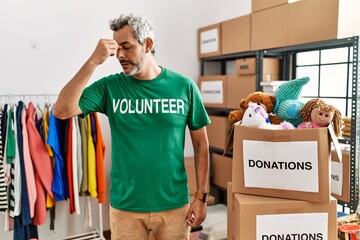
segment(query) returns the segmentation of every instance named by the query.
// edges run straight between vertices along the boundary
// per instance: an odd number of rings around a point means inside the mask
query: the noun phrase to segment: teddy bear
[[[331,122],[333,125],[335,134],[338,138],[341,133],[341,128],[343,127],[342,118],[340,111],[331,105],[326,103],[323,99],[315,98],[308,101],[300,110],[300,114],[303,118],[303,122],[298,125],[298,128],[314,128],[327,127]]]
[[[256,91],[256,92],[251,93],[245,98],[240,101],[239,105],[240,109],[238,109],[234,110],[229,113],[228,118],[230,123],[233,124],[241,120],[242,120],[244,113],[248,107],[249,102],[254,102],[260,104],[265,108],[267,113],[269,114],[269,119],[267,120],[273,124],[279,124],[284,121],[280,118],[272,114],[276,101],[276,98],[273,96],[260,91]]]

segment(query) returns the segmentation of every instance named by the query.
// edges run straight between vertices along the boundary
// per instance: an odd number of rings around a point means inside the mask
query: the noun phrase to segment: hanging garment
[[[4,154],[3,149],[3,133],[2,135],[3,129],[3,124],[2,126],[3,120],[3,113],[4,112],[0,111],[0,211],[5,211],[7,208],[7,195],[6,190],[7,192],[7,187],[5,183],[5,173],[3,163],[3,159]]]
[[[49,127],[48,138],[47,142],[51,147],[54,154],[55,159],[54,174],[52,185],[52,190],[54,194],[54,200],[59,201],[66,200],[68,197],[68,189],[67,182],[66,169],[63,152],[63,148],[62,144],[65,142],[64,129],[66,129],[64,126],[66,125],[65,120],[57,119],[51,112],[49,122]]]
[[[67,162],[66,166],[68,182],[69,196],[70,214],[72,214],[75,212],[74,201],[73,183],[72,154],[72,119],[70,118],[66,121],[68,121],[68,134],[67,138],[68,140],[67,145],[68,143],[67,151],[67,155],[66,160]]]
[[[26,114],[26,125],[28,132],[30,141],[29,142],[30,155],[34,164],[36,184],[36,189],[38,196],[35,207],[36,211],[35,215],[33,219],[33,224],[38,225],[44,224],[46,221],[46,195],[44,194],[49,194],[50,197],[53,197],[53,193],[51,189],[53,177],[53,170],[51,160],[40,134],[35,125],[35,108],[32,102],[30,102]]]
[[[78,118],[80,128],[82,147],[82,167],[83,173],[81,181],[80,196],[85,196],[89,195],[88,186],[88,148],[87,137],[88,133],[87,120],[86,118]]]
[[[30,154],[29,145],[29,140],[28,133],[26,125],[26,111],[23,109],[21,116],[22,135],[23,139],[23,146],[22,150],[23,152],[23,156],[25,175],[25,179],[28,191],[28,199],[29,201],[30,215],[32,219],[34,216],[36,197],[37,199],[37,194],[35,180],[33,164]]]
[[[98,202],[101,203],[105,203],[106,185],[105,185],[104,164],[104,160],[105,144],[102,137],[102,134],[98,117],[97,113],[93,113],[96,129],[96,141],[95,145],[96,153],[96,169],[97,175],[98,195]]]
[[[72,172],[73,176],[72,178],[73,182],[74,202],[74,206],[75,212],[78,216],[79,215],[81,211],[80,212],[79,192],[79,187],[78,180],[79,182],[78,176],[79,172],[78,168],[79,158],[78,152],[79,150],[78,145],[81,145],[80,139],[78,139],[79,133],[77,117],[73,117],[71,118],[72,124],[72,134],[71,132],[72,140]]]
[[[87,118],[88,130],[88,134],[87,138],[88,146],[88,187],[90,194],[91,197],[97,197],[97,190],[96,171],[96,161],[95,148],[92,135],[92,129],[94,128],[92,124],[91,123],[91,116],[87,114],[86,120]]]

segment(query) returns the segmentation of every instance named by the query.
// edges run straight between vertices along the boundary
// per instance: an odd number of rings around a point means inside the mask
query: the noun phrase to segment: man
[[[113,31],[113,40],[101,39],[93,53],[77,73],[62,90],[52,111],[57,118],[65,119],[77,115],[84,116],[91,112],[101,112],[108,116],[111,131],[112,145],[112,165],[110,175],[110,223],[112,239],[148,239],[151,230],[156,240],[189,239],[189,227],[199,226],[206,218],[206,199],[209,162],[209,155],[206,128],[210,121],[204,107],[197,87],[194,81],[157,64],[154,55],[154,29],[149,21],[137,15],[129,14],[110,21],[110,27]],[[189,127],[194,150],[197,181],[197,191],[195,200],[188,204],[189,200],[186,173],[184,166],[184,146],[186,125]],[[107,60],[109,56],[116,56],[122,66],[123,72],[104,77],[86,88],[88,81],[96,68]]]

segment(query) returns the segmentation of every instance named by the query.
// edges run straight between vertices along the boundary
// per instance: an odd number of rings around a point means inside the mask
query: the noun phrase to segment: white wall
[[[250,13],[251,5],[251,0],[227,0],[223,1],[211,0],[184,1],[142,0],[135,1],[125,0],[109,0],[105,1],[95,0],[14,0],[10,1],[0,0],[0,93],[59,92],[62,87],[76,72],[90,55],[95,47],[99,38],[112,38],[112,33],[108,27],[108,22],[122,13],[133,12],[141,14],[152,20],[155,24],[157,51],[156,56],[159,64],[179,72],[196,80],[199,74],[199,61],[197,57],[197,28]],[[69,216],[68,211],[68,202],[60,202],[57,206],[55,228],[55,232],[49,231],[49,223],[39,227],[40,239],[54,239],[90,230],[84,226],[83,216]],[[114,57],[98,68],[91,79],[89,84],[95,81],[102,76],[122,70]],[[107,146],[105,167],[107,176],[111,165],[110,158],[111,143],[107,121],[104,116],[100,116],[104,136]],[[0,233],[1,239],[12,239],[12,232],[3,232],[4,217],[0,214]],[[104,204],[103,211],[104,228],[109,230],[108,211],[108,204]],[[187,137],[185,155],[189,156],[193,154],[191,147],[191,140]],[[98,224],[96,199],[93,202],[94,226]],[[7,100],[2,96],[2,102]],[[110,181],[107,177],[107,187]]]

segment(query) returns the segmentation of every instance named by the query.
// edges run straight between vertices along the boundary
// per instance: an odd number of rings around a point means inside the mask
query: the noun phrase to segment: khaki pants
[[[111,240],[149,240],[150,231],[156,240],[188,240],[189,236],[190,228],[185,221],[189,206],[188,204],[178,209],[160,212],[152,212],[148,213],[142,212],[129,212],[116,209],[110,206],[110,218]]]

